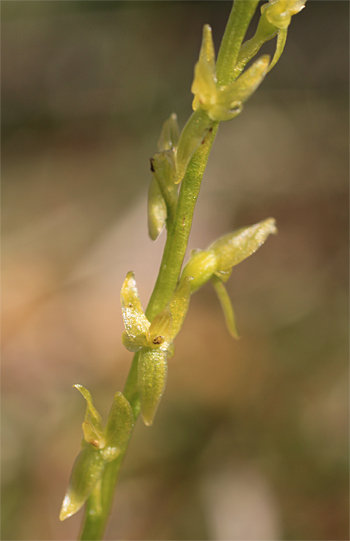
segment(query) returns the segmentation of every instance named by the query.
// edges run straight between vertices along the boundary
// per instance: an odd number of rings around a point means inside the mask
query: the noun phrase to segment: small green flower
[[[127,350],[134,352],[139,351],[138,364],[138,384],[140,396],[142,417],[146,425],[151,425],[165,387],[167,374],[167,358],[173,356],[174,352],[173,341],[182,325],[188,309],[191,291],[190,284],[192,278],[184,279],[176,290],[167,306],[149,322],[142,309],[133,272],[129,272],[124,282],[121,293],[121,300],[125,331],[122,335],[122,341]]]
[[[190,283],[191,293],[195,292],[207,282],[211,280],[222,307],[229,332],[233,337],[238,338],[234,312],[224,284],[228,279],[231,273],[232,267],[236,265],[254,253],[266,240],[269,235],[278,233],[273,217],[251,226],[243,228],[228,234],[222,237],[212,244],[207,250],[201,251],[195,251],[189,261],[184,268],[182,273],[180,283],[190,277],[194,277]]]
[[[82,449],[75,461],[70,478],[69,485],[64,499],[59,517],[62,521],[79,511],[96,486],[100,479],[106,464],[116,458],[120,454],[127,443],[134,424],[133,412],[129,403],[121,392],[116,392],[105,429],[103,427],[101,418],[93,405],[90,392],[81,385],[75,385],[87,402],[85,418],[83,425],[84,438],[82,442]]]
[[[267,54],[260,58],[244,73],[234,82],[228,85],[219,85],[217,81],[215,62],[215,55],[211,29],[209,25],[205,25],[203,29],[203,36],[199,59],[195,67],[194,79],[192,85],[191,90],[194,95],[192,106],[194,111],[181,133],[177,149],[176,166],[176,183],[180,183],[186,172],[189,163],[195,151],[204,141],[207,135],[211,130],[215,122],[226,121],[235,118],[242,110],[244,102],[252,95],[263,80],[268,70],[270,58]]]
[[[214,49],[210,25],[205,25],[203,31],[203,37],[199,60],[195,67],[195,76],[193,81],[191,90],[194,95],[194,98],[192,106],[195,111],[202,109],[208,112],[209,118],[214,121],[224,121],[232,119],[241,112],[243,102],[247,100],[261,83],[266,74],[270,59],[269,55],[264,55],[259,59],[238,79],[235,82],[228,85],[218,85],[216,75]]]

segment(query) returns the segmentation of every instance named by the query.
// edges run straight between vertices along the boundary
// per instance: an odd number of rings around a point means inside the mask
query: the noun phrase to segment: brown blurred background
[[[138,422],[122,471],[107,539],[250,540],[348,540],[348,46],[349,2],[308,1],[306,9],[293,19],[283,57],[236,120],[222,124],[206,171],[191,233],[190,248],[203,248],[224,233],[274,215],[280,231],[257,254],[234,269],[228,287],[236,311],[241,338],[237,343],[229,337],[216,296],[209,285],[194,295],[186,322],[176,342],[176,356],[170,361],[168,385],[152,429]],[[81,383],[91,391],[97,408],[106,417],[115,392],[122,389],[132,356],[121,346],[122,323],[119,294],[126,272],[134,269],[144,307],[153,287],[165,237],[153,243],[147,238],[146,197],[150,176],[148,158],[154,153],[162,122],[175,110],[182,128],[191,111],[191,81],[200,46],[202,24],[211,23],[217,49],[232,5],[226,2],[2,1],[2,17],[3,357],[2,369],[3,483],[2,540],[71,540],[77,537],[83,513],[59,524],[58,514],[74,459],[79,450],[85,403],[71,385]]]

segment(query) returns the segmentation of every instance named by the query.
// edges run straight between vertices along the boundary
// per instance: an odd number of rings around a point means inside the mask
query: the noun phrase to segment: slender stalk
[[[181,186],[177,208],[173,225],[169,231],[157,280],[146,311],[147,318],[152,320],[155,315],[161,311],[169,300],[176,287],[185,255],[192,223],[194,210],[198,196],[204,172],[212,145],[218,128],[217,122],[210,135],[204,142],[192,158]]]
[[[217,132],[219,123],[215,123],[210,134],[192,157],[185,176],[182,182],[178,202],[174,219],[168,231],[167,239],[157,280],[146,311],[147,316],[151,321],[155,316],[169,301],[178,281],[186,251],[195,207],[208,157]],[[102,477],[101,483],[87,500],[85,517],[80,540],[100,540],[103,536],[112,504],[113,496],[121,465],[126,450],[115,460],[107,464]],[[227,84],[233,71],[242,41],[257,5],[257,0],[235,0],[227,25],[218,56],[217,71],[218,80],[222,84]],[[138,354],[135,354],[124,389],[124,396],[130,403],[134,412],[135,422],[140,412],[140,403],[137,384],[137,374]]]
[[[216,63],[216,69],[218,84],[225,85],[232,83],[237,76],[234,69],[244,37],[250,22],[254,14],[258,4],[258,0],[235,0],[229,18],[221,44]]]

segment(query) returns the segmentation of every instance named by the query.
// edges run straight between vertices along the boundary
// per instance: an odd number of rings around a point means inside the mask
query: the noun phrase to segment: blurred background
[[[227,285],[236,311],[241,340],[233,341],[227,332],[217,298],[209,285],[193,296],[188,316],[176,343],[176,355],[170,362],[167,388],[152,429],[138,421],[122,471],[106,539],[251,540],[348,540],[348,53],[349,3],[309,0],[306,9],[293,18],[285,51],[280,61],[234,122],[222,123],[205,173],[190,240],[190,248],[204,248],[226,232],[274,216],[280,235],[270,238],[259,252],[235,268]],[[74,540],[78,534],[83,512],[60,524],[58,516],[72,465],[80,445],[85,402],[72,385],[79,382],[91,390],[96,407],[106,419],[115,391],[122,390],[132,357],[121,345],[122,322],[119,295],[126,272],[134,270],[144,307],[153,288],[164,244],[164,235],[153,244],[147,236],[146,196],[150,180],[149,157],[153,154],[163,121],[174,111],[182,128],[191,112],[193,67],[198,57],[203,23],[211,24],[217,50],[231,7],[231,2],[7,1],[2,2],[2,133],[3,247],[2,420],[2,540]],[[256,17],[247,37],[254,33]],[[263,49],[274,51],[274,42]]]

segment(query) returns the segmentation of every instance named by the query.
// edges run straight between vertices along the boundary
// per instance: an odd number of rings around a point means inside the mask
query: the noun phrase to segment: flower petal
[[[226,324],[230,333],[234,338],[238,339],[240,338],[237,329],[235,316],[232,304],[230,298],[224,285],[221,279],[215,275],[211,279],[215,290],[218,296],[222,309],[224,313]]]
[[[217,103],[224,106],[229,110],[234,102],[242,103],[246,101],[256,90],[263,80],[267,72],[270,60],[270,55],[263,55],[257,60],[233,83],[219,88]]]
[[[126,277],[121,290],[121,300],[122,310],[125,328],[129,339],[132,340],[137,340],[138,335],[142,334],[146,334],[150,326],[150,324],[143,311],[139,297],[135,279],[133,272],[129,272]]]
[[[226,271],[239,263],[254,253],[266,240],[269,235],[277,233],[277,229],[273,218],[269,218],[252,226],[243,228],[228,234],[222,237],[208,248],[214,252],[218,260],[218,271]]]
[[[278,31],[277,38],[276,48],[275,53],[271,62],[268,69],[268,73],[274,67],[280,58],[283,52],[285,45],[287,37],[287,27],[286,29],[280,30]]]
[[[82,425],[84,436],[85,441],[93,445],[98,448],[102,448],[105,444],[103,436],[103,427],[101,418],[98,412],[94,407],[92,401],[91,393],[80,384],[73,385],[82,395],[85,399],[87,403],[85,419]]]
[[[211,27],[206,23],[203,28],[202,41],[200,53],[200,59],[205,59],[214,74],[215,72],[215,53]]]
[[[92,445],[84,442],[83,448],[75,460],[69,482],[69,484],[62,506],[59,518],[62,521],[76,513],[82,507],[101,477],[106,463],[99,450],[95,449]]]
[[[158,143],[157,147],[159,152],[166,150],[170,150],[176,147],[178,142],[179,136],[179,129],[177,121],[177,115],[173,112],[168,119],[163,123],[161,134]]]
[[[215,103],[217,91],[215,77],[214,73],[209,64],[205,58],[201,58],[195,65],[195,76],[191,87],[191,91],[195,97],[192,106],[194,110],[201,108],[208,111]]]

